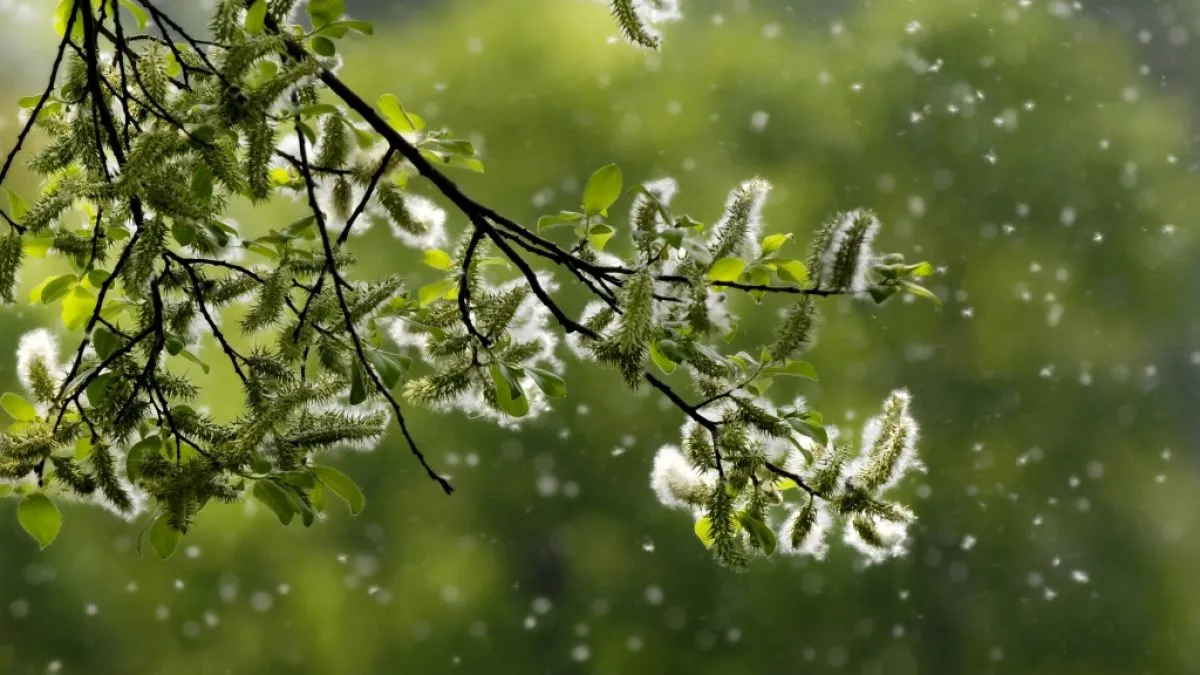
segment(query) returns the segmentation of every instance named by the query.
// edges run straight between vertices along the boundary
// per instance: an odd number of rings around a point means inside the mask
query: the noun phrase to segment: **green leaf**
[[[803,377],[815,381],[819,381],[818,374],[814,367],[810,363],[803,361],[788,361],[782,366],[772,368],[768,370],[771,374],[780,375],[787,375]]]
[[[712,526],[710,517],[705,516],[698,519],[694,525],[694,532],[699,539],[706,548],[711,548],[716,541],[712,533]]]
[[[399,382],[404,372],[411,368],[411,359],[404,357],[399,358],[374,350],[366,351],[368,359],[379,375],[384,384],[389,390],[394,388]]]
[[[82,329],[88,322],[95,308],[96,297],[88,290],[80,285],[76,285],[71,292],[63,300],[62,305],[61,318],[66,328],[70,331]]]
[[[142,7],[132,0],[120,0],[120,5],[130,12],[133,15],[139,29],[144,31],[148,22],[148,13]]]
[[[208,374],[211,370],[209,365],[189,350],[184,349],[181,354],[184,358],[199,366],[205,374]]]
[[[347,502],[352,515],[358,515],[365,507],[365,497],[355,482],[345,474],[329,466],[314,466],[313,471],[321,483]]]
[[[609,225],[601,223],[591,227],[587,236],[587,240],[592,247],[599,251],[603,251],[608,241],[612,238],[615,233],[615,229]]]
[[[763,256],[767,256],[777,251],[792,238],[792,233],[785,234],[776,234],[765,237],[762,241],[761,250]]]
[[[776,266],[778,274],[782,280],[802,286],[808,283],[808,271],[806,267],[802,262],[795,260],[774,260],[773,262]]]
[[[336,55],[336,46],[332,40],[324,36],[319,35],[312,38],[310,43],[313,52],[320,56],[327,57],[332,57]]]
[[[342,38],[348,31],[352,30],[369,36],[374,34],[374,30],[373,26],[370,22],[361,20],[338,20],[326,24],[314,32],[320,34],[329,35],[336,39]]]
[[[152,435],[144,438],[129,449],[126,458],[126,476],[135,485],[142,474],[142,469],[148,459],[154,456],[161,456],[163,445],[161,437],[157,435]]]
[[[423,263],[428,266],[438,270],[447,271],[451,270],[454,266],[453,261],[449,254],[444,251],[437,249],[424,251],[422,259]]]
[[[25,399],[16,393],[8,392],[0,396],[0,406],[13,420],[26,422],[36,420],[37,414],[35,407]]]
[[[783,478],[774,483],[775,488],[780,491],[785,491],[798,488],[798,484],[791,478]]]
[[[185,343],[181,338],[173,333],[166,333],[164,340],[165,347],[169,355],[177,355],[184,349]]]
[[[88,398],[89,405],[93,407],[101,406],[106,400],[108,390],[116,376],[112,373],[104,373],[92,379],[88,384],[85,391]]]
[[[247,11],[245,19],[245,30],[252,35],[260,34],[264,28],[267,6],[266,0],[255,0]]]
[[[24,216],[28,209],[27,203],[18,195],[7,188],[2,188],[8,204],[7,212],[14,220],[19,222]]]
[[[32,291],[30,295],[31,302],[40,302],[48,304],[66,295],[78,280],[75,275],[65,274],[47,278]]]
[[[888,285],[884,286],[878,285],[869,287],[869,292],[873,299],[877,304],[881,304],[894,295],[899,290],[897,286],[893,285]]]
[[[344,0],[310,0],[306,6],[307,12],[314,28],[320,28],[328,24],[341,18],[345,11]]]
[[[539,233],[548,229],[573,224],[583,218],[583,214],[570,211],[561,211],[560,214],[543,216],[538,219],[537,228]]]
[[[400,103],[396,96],[389,94],[385,94],[377,99],[377,105],[391,126],[399,132],[418,132],[424,129],[424,121],[417,115],[407,112]]]
[[[516,372],[504,364],[495,361],[490,368],[491,378],[497,390],[497,403],[504,412],[514,417],[522,417],[528,413],[530,408],[528,400],[519,382],[519,368]]]
[[[747,263],[742,259],[730,257],[718,260],[714,263],[707,274],[707,278],[712,281],[731,282],[736,281],[741,275]]]
[[[933,292],[921,285],[905,280],[901,280],[900,283],[907,292],[914,296],[930,300],[936,307],[940,308],[941,304],[941,300]]]
[[[166,560],[176,551],[182,538],[182,533],[172,527],[165,514],[159,516],[151,526],[148,533],[149,542],[156,555],[161,559]]]
[[[173,238],[182,246],[188,246],[194,242],[196,237],[197,232],[195,226],[190,223],[178,219],[174,219],[171,228]]]
[[[60,0],[54,14],[53,21],[54,29],[57,35],[61,37],[65,34],[72,12],[75,7],[75,0]],[[72,27],[71,38],[78,44],[83,44],[84,29],[82,17],[77,16]]]
[[[290,523],[298,510],[295,504],[282,487],[270,479],[263,479],[256,482],[252,491],[253,496],[273,511],[281,523],[286,526]]]
[[[91,289],[99,290],[112,274],[108,270],[100,269],[92,269],[84,276],[84,280]]]
[[[554,373],[541,369],[530,366],[525,369],[538,387],[545,395],[551,398],[560,398],[565,397],[567,393],[565,381],[560,377]]]
[[[670,375],[677,369],[677,365],[660,350],[658,341],[651,342],[649,350],[652,362],[664,373]]]
[[[776,537],[773,531],[762,521],[743,511],[738,513],[738,520],[742,525],[758,543],[766,556],[772,555],[776,549],[777,545]]]
[[[205,164],[198,164],[193,171],[190,186],[192,194],[203,202],[207,202],[211,200],[213,194],[214,180],[214,175],[210,167]]]
[[[18,520],[23,529],[39,543],[40,548],[44,549],[52,543],[59,533],[61,528],[61,514],[56,506],[44,493],[34,492],[25,496],[18,508]]]
[[[36,107],[41,98],[40,94],[36,95],[31,95],[19,98],[18,100],[18,107],[25,110],[31,110]],[[6,188],[4,192],[9,192]]]
[[[935,273],[935,268],[928,261],[907,266],[905,270],[909,276],[919,278],[931,276]]]
[[[457,280],[453,279],[444,279],[421,287],[418,291],[418,297],[420,306],[424,307],[440,299],[449,299],[457,296],[458,286]]]
[[[582,202],[582,207],[585,214],[590,215],[607,215],[607,210],[620,196],[623,178],[620,169],[613,163],[596,170],[589,179],[584,191]]]
[[[365,382],[361,364],[356,358],[352,363],[351,372],[351,386],[349,394],[349,404],[354,405],[362,403],[367,397]]]

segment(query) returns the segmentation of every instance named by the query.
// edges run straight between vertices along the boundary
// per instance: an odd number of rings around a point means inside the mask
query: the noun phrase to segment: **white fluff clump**
[[[426,231],[421,234],[413,234],[402,229],[394,223],[391,223],[392,232],[395,237],[407,246],[421,250],[436,248],[443,244],[446,238],[445,224],[447,219],[446,212],[431,200],[425,197],[409,193],[405,195],[405,207],[413,221],[422,224]],[[386,215],[379,214],[385,219]]]
[[[39,328],[26,333],[19,340],[17,351],[17,373],[19,381],[26,390],[32,393],[34,389],[31,373],[36,364],[40,363],[58,384],[63,376],[58,363],[58,342],[56,337],[46,329]]]
[[[706,493],[714,483],[711,476],[696,469],[675,445],[664,445],[656,453],[651,474],[651,486],[661,503],[669,508],[692,509],[698,497]]]
[[[843,536],[844,541],[862,555],[868,564],[875,564],[883,562],[890,558],[902,557],[907,551],[907,524],[873,516],[859,515],[846,521]],[[878,542],[868,541],[858,529],[863,523],[878,536]]]
[[[919,429],[916,421],[910,412],[911,396],[905,389],[894,390],[885,400],[881,414],[868,420],[863,428],[860,455],[849,468],[857,483],[882,493],[893,487],[911,471],[924,469],[917,456],[916,444],[919,438]]]
[[[577,333],[570,333],[565,336],[565,342],[568,349],[576,358],[582,361],[594,361],[595,357],[584,345],[582,336]],[[579,320],[580,324],[585,324],[593,318],[602,310],[607,306],[603,301],[597,300],[593,300],[588,303],[581,312]]]
[[[868,274],[874,261],[873,242],[880,229],[880,222],[874,213],[865,209],[855,209],[839,215],[834,224],[829,244],[822,252],[820,258],[821,269],[819,279],[828,280],[837,278],[838,266],[845,262],[840,259],[850,233],[864,221],[866,229],[854,260],[849,262],[854,266],[848,290],[857,293],[864,293],[868,290],[869,282]]]
[[[732,252],[746,260],[758,259],[760,252],[759,240],[763,229],[761,213],[772,186],[767,180],[755,177],[743,182],[732,191],[727,199],[721,220],[714,226],[709,241],[716,242],[729,235],[726,231],[733,227],[741,228],[744,223],[745,231],[741,235],[740,247]]]
[[[789,507],[787,515],[777,533],[777,538],[780,552],[787,555],[806,556],[823,561],[829,549],[828,534],[834,523],[834,518],[826,502],[819,501],[814,504],[815,519],[811,527],[797,547],[793,545],[791,534],[805,507],[799,506]]]

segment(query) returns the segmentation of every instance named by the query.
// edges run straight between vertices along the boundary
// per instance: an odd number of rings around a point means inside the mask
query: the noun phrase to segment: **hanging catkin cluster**
[[[276,0],[218,1],[202,41],[149,1],[61,0],[55,19],[59,45],[44,92],[21,100],[26,120],[0,171],[2,185],[18,157],[43,180],[39,194],[26,199],[7,188],[0,248],[0,299],[56,308],[62,328],[34,330],[20,339],[16,366],[23,392],[6,392],[0,402],[12,421],[0,436],[0,491],[20,498],[19,522],[44,546],[58,534],[57,498],[88,499],[131,519],[146,514],[148,541],[159,555],[169,555],[206,504],[254,496],[286,523],[314,523],[331,491],[360,511],[364,498],[351,479],[321,460],[331,448],[372,448],[393,423],[428,476],[449,494],[452,486],[426,460],[403,414],[413,404],[511,425],[547,410],[566,394],[560,337],[574,354],[610,365],[629,388],[647,384],[668,398],[688,421],[681,450],[663,449],[655,463],[654,485],[666,503],[697,510],[720,561],[737,565],[755,551],[769,552],[766,510],[786,487],[802,487],[809,500],[787,514],[788,549],[814,549],[815,533],[836,513],[871,551],[898,551],[897,527],[912,515],[881,497],[915,461],[907,397],[896,393],[866,432],[856,460],[803,404],[777,408],[764,397],[772,377],[816,375],[809,364],[794,359],[813,343],[817,296],[870,294],[880,301],[898,290],[929,294],[913,280],[933,270],[872,253],[879,222],[866,210],[840,216],[821,229],[808,264],[779,254],[792,235],[762,235],[761,211],[771,186],[757,178],[736,187],[712,228],[668,208],[677,186],[665,178],[632,188],[627,240],[608,247],[619,226],[608,211],[623,196],[623,175],[613,164],[593,173],[578,210],[545,216],[530,230],[464,195],[444,170],[483,170],[471,144],[428,126],[390,94],[370,105],[336,76],[337,41],[351,33],[372,34],[371,24],[347,18],[340,0]],[[435,281],[411,286],[411,269],[375,279],[357,279],[350,238],[374,226],[389,229],[401,245],[418,248]],[[730,294],[790,299],[776,337],[756,355],[730,349],[738,323]],[[241,414],[222,419],[205,412],[196,376],[212,367],[238,379]],[[308,208],[298,220],[242,228],[227,215],[232,204],[257,204],[288,197]],[[633,37],[678,14],[672,1],[612,2],[621,27]],[[585,288],[594,300],[577,319],[554,299],[562,283]],[[20,279],[25,258],[58,258],[69,271],[37,281]],[[447,213],[420,190],[431,190],[452,206],[463,231],[449,244]]]

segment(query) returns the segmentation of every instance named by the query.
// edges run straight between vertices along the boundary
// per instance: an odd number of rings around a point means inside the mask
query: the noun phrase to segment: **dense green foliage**
[[[725,566],[742,569],[752,554],[772,555],[781,536],[788,551],[824,554],[824,534],[833,513],[847,518],[846,538],[875,560],[901,553],[913,511],[883,496],[915,463],[916,430],[904,391],[892,394],[881,417],[865,430],[861,450],[825,429],[822,415],[800,400],[778,409],[765,395],[777,376],[817,377],[812,365],[795,359],[815,342],[817,297],[852,294],[881,303],[900,290],[937,299],[916,281],[935,272],[929,263],[906,264],[902,254],[878,255],[872,246],[881,226],[875,214],[859,209],[831,219],[814,237],[806,264],[779,254],[792,235],[762,235],[761,212],[771,184],[756,178],[737,186],[712,227],[668,208],[676,186],[668,179],[633,188],[627,256],[613,256],[611,210],[623,194],[623,175],[612,163],[594,172],[583,190],[580,209],[542,218],[535,234],[464,195],[434,164],[483,170],[471,143],[427,126],[390,94],[370,106],[334,74],[337,41],[351,32],[371,35],[371,24],[345,18],[343,2],[313,0],[304,5],[308,29],[292,22],[294,0],[218,2],[203,44],[151,2],[61,0],[54,18],[60,44],[44,94],[22,99],[30,114],[3,166],[7,173],[29,133],[38,127],[52,139],[27,162],[46,182],[30,203],[10,191],[0,268],[0,294],[11,300],[24,253],[61,256],[73,271],[41,280],[29,297],[38,304],[60,304],[63,327],[84,335],[65,366],[59,363],[53,336],[41,329],[23,337],[17,367],[30,399],[7,393],[5,409],[14,420],[0,439],[0,476],[21,500],[20,523],[44,547],[58,535],[60,514],[46,492],[90,498],[129,518],[151,511],[143,536],[161,557],[169,557],[204,506],[252,495],[287,524],[314,523],[331,491],[361,509],[354,481],[316,459],[331,448],[376,443],[392,415],[415,457],[447,494],[452,486],[425,461],[393,392],[404,378],[403,400],[506,420],[540,413],[567,392],[549,321],[577,340],[574,349],[618,370],[627,388],[652,385],[687,416],[682,449],[663,448],[652,480],[664,503],[697,511],[696,532]],[[379,280],[350,281],[355,258],[342,248],[360,220],[382,222],[445,277],[411,291],[403,269]],[[737,336],[737,316],[727,309],[726,292],[795,296],[771,342],[752,354],[720,351]],[[203,394],[187,373],[211,367],[195,354],[204,338],[215,340],[241,384],[244,410],[226,422],[190,405]],[[308,206],[308,215],[256,238],[243,237],[226,212],[235,199],[257,204],[287,194]],[[444,213],[407,189],[414,178],[427,179],[467,217],[470,227],[449,252],[431,246],[443,240]],[[596,298],[577,320],[554,301],[552,277],[535,272],[526,257],[547,260]],[[620,25],[636,45],[658,46],[631,0],[613,2]],[[249,304],[238,325],[251,350],[232,347],[222,312],[235,303]],[[649,369],[686,371],[700,400],[692,403]],[[782,504],[787,487],[806,494],[774,530],[769,508]],[[144,31],[151,20],[179,42],[123,27],[122,5]],[[574,240],[561,246],[539,233],[570,225]],[[414,358],[396,347],[412,348],[430,372],[406,377]],[[496,282],[487,273],[494,266],[517,271],[515,280]]]

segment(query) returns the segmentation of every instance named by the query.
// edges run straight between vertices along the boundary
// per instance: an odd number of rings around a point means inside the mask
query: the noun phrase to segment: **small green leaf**
[[[449,254],[444,251],[437,249],[424,251],[422,259],[423,263],[428,266],[438,270],[447,271],[451,270],[454,266],[453,261]]]
[[[706,548],[711,548],[716,541],[712,533],[712,526],[710,517],[705,516],[698,519],[694,525],[694,532],[698,538]]]
[[[495,361],[490,368],[491,378],[497,390],[497,402],[501,410],[514,417],[522,417],[528,413],[530,408],[528,399],[519,382],[519,370],[515,371],[504,364]]]
[[[78,279],[75,275],[65,274],[47,278],[32,291],[30,295],[31,302],[40,302],[48,304],[66,295],[73,287],[77,283]]]
[[[366,351],[368,359],[379,375],[384,384],[389,390],[394,388],[399,382],[403,374],[411,365],[411,360],[406,357],[399,358],[374,350]]]
[[[148,22],[148,13],[142,7],[132,0],[120,0],[120,5],[130,12],[134,17],[139,30],[145,30]]]
[[[787,375],[803,377],[815,381],[819,381],[818,374],[814,367],[810,363],[803,361],[788,361],[783,366],[771,368],[768,372],[777,375]]]
[[[266,0],[255,0],[247,11],[245,18],[245,29],[249,34],[256,35],[261,33],[264,28],[267,6]]]
[[[405,110],[395,95],[386,94],[377,99],[377,105],[386,118],[390,126],[400,132],[418,132],[424,129],[424,122],[420,117]]]
[[[314,466],[313,470],[321,483],[347,502],[352,515],[358,515],[365,506],[365,497],[355,482],[345,474],[329,466]]]
[[[41,94],[37,95],[31,95],[19,98],[18,100],[18,108],[25,110],[31,110],[36,107],[41,98]],[[9,192],[6,188],[4,192]]]
[[[608,209],[620,196],[623,178],[620,169],[613,163],[596,170],[589,179],[584,191],[582,202],[582,207],[585,214],[590,215],[606,215]]]
[[[345,13],[344,0],[310,0],[307,4],[306,9],[314,27],[319,28],[339,19]]]
[[[868,290],[873,299],[877,304],[881,304],[894,295],[898,291],[898,287],[894,285],[888,285],[884,286],[878,285],[870,287]]]
[[[658,341],[651,342],[649,350],[652,362],[664,373],[669,375],[676,371],[677,365],[660,350]]]
[[[543,216],[538,219],[537,226],[538,231],[541,232],[553,228],[573,224],[583,218],[583,214],[570,211],[561,211],[559,214]]]
[[[172,527],[166,515],[160,515],[151,526],[148,533],[149,542],[156,555],[161,559],[166,560],[176,551],[182,538],[182,533]]]
[[[560,377],[554,373],[541,369],[530,366],[525,369],[538,387],[545,395],[551,398],[560,398],[565,397],[567,393],[565,381]]]
[[[361,20],[337,20],[324,25],[315,32],[319,34],[329,35],[336,39],[342,38],[348,31],[353,30],[368,36],[374,34],[374,30],[373,25],[369,22]]]
[[[23,529],[39,543],[40,548],[44,549],[51,544],[60,532],[62,519],[61,514],[55,504],[44,494],[40,492],[34,492],[25,496],[18,507],[18,520]]]
[[[103,373],[92,379],[88,384],[85,391],[87,395],[89,405],[93,407],[100,407],[107,399],[107,394],[110,387],[115,376],[113,373]]]
[[[126,456],[126,476],[135,485],[142,474],[142,469],[148,459],[162,454],[163,442],[160,436],[152,435],[144,438],[130,448]]]
[[[738,513],[738,520],[756,541],[766,556],[772,555],[776,549],[777,545],[776,537],[773,531],[762,521],[743,511]]]
[[[35,407],[25,399],[16,393],[8,392],[0,396],[0,406],[13,420],[26,422],[36,420],[37,414]]]
[[[111,274],[108,270],[100,269],[91,269],[84,277],[83,281],[92,289],[99,290],[109,278]]]
[[[905,270],[909,276],[919,278],[931,276],[935,273],[935,268],[928,261],[907,266]]]
[[[736,281],[741,275],[747,263],[742,259],[730,257],[718,260],[713,264],[708,273],[707,278],[712,281],[731,282]]]
[[[901,279],[900,283],[907,292],[914,296],[930,300],[936,307],[940,308],[941,304],[940,298],[930,290],[916,283]]]
[[[802,262],[795,260],[774,260],[773,262],[776,266],[778,274],[782,280],[802,286],[808,283],[808,271],[806,267]]]
[[[63,300],[62,305],[61,318],[66,328],[71,331],[79,330],[87,324],[95,308],[96,299],[92,292],[80,285],[76,285],[71,292]]]
[[[310,43],[313,52],[320,56],[329,58],[336,55],[336,46],[332,40],[322,35],[319,35],[312,38]]]
[[[798,488],[798,484],[791,478],[784,478],[775,482],[774,487],[780,491],[785,491]]]
[[[180,354],[186,359],[199,366],[205,374],[208,374],[211,370],[209,365],[189,350],[183,349]]]
[[[608,241],[612,238],[615,233],[615,229],[607,224],[601,223],[591,227],[587,236],[588,243],[596,250],[603,251]]]
[[[172,356],[177,355],[184,349],[185,343],[181,338],[173,333],[167,333],[164,340],[166,351]]]
[[[357,359],[352,362],[351,373],[351,386],[349,394],[349,403],[352,405],[357,405],[365,401],[367,396],[365,383],[361,365]]]
[[[785,234],[776,234],[765,237],[762,241],[761,250],[763,256],[767,256],[777,251],[792,238],[792,234],[789,233]]]
[[[449,299],[457,296],[458,286],[457,280],[453,279],[444,279],[421,287],[418,291],[418,297],[420,306],[424,307],[440,299]]]
[[[273,511],[281,523],[286,526],[290,523],[298,510],[295,504],[283,488],[270,479],[263,479],[256,482],[252,491],[253,496]]]
[[[23,218],[28,209],[27,203],[18,195],[7,188],[2,188],[8,203],[8,215],[18,222]],[[36,104],[36,96],[34,103]]]

